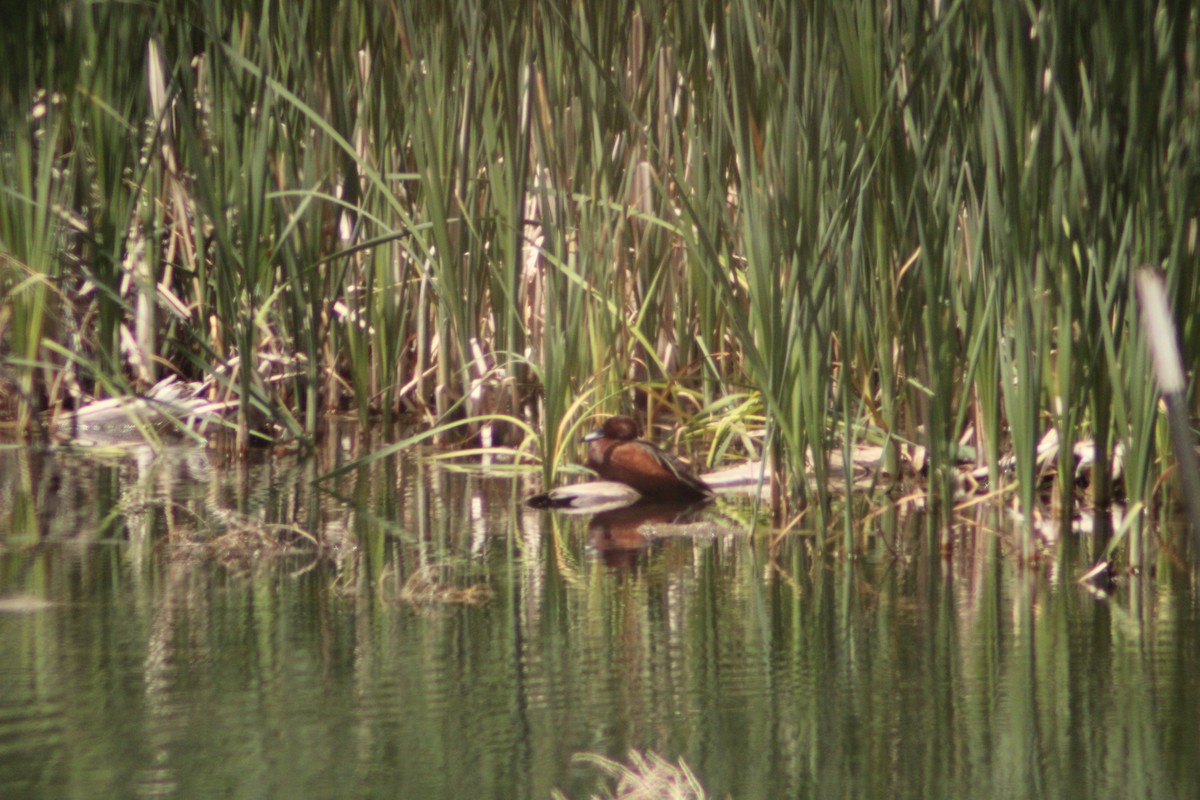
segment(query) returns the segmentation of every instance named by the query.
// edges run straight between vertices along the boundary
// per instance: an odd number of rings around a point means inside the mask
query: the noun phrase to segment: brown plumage
[[[638,425],[633,419],[623,416],[615,416],[608,419],[600,429],[584,437],[589,443],[587,466],[597,472],[601,478],[622,483],[631,487],[647,498],[668,501],[694,501],[710,497],[713,491],[679,461],[650,442],[638,439]]]

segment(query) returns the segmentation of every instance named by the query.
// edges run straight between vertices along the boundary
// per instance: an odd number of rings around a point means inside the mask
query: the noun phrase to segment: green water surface
[[[1088,559],[1069,533],[1037,570],[1018,567],[995,533],[963,525],[949,559],[931,541],[920,514],[902,509],[865,523],[864,554],[852,561],[820,554],[817,531],[781,539],[749,532],[747,506],[723,503],[694,527],[657,525],[648,540],[600,528],[586,517],[527,510],[518,501],[534,488],[518,478],[461,474],[411,460],[380,462],[367,472],[315,486],[316,461],[263,458],[251,466],[223,465],[201,451],[100,458],[0,450],[0,797],[465,798],[587,797],[612,783],[582,752],[626,761],[631,749],[684,760],[712,798],[1192,798],[1200,795],[1200,618],[1193,576],[1170,559],[1100,596],[1076,585]]]

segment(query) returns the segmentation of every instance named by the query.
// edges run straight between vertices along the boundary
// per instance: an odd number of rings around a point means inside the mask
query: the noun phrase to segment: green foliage
[[[155,369],[220,376],[226,391],[243,399],[243,437],[258,417],[310,438],[327,412],[350,408],[364,421],[416,411],[434,420],[504,414],[536,422],[548,481],[588,406],[699,417],[726,442],[747,440],[721,414],[761,421],[765,453],[776,469],[780,514],[802,506],[833,514],[826,454],[868,441],[885,445],[885,467],[895,475],[904,454],[924,453],[933,504],[947,509],[966,443],[998,483],[1001,456],[1014,455],[1021,508],[1038,507],[1037,443],[1051,427],[1065,443],[1094,439],[1093,497],[1101,505],[1114,495],[1114,446],[1123,447],[1123,490],[1150,506],[1162,467],[1154,441],[1157,414],[1128,284],[1133,265],[1162,264],[1173,292],[1187,364],[1200,360],[1197,267],[1200,23],[1191,5],[1167,0],[1095,8],[1072,0],[993,5],[967,2],[797,3],[775,0],[690,3],[342,2],[69,3],[13,19],[39,48],[5,48],[0,141],[3,356],[20,389],[22,430],[32,426],[31,410],[62,402],[61,373],[91,392],[145,382]],[[42,344],[47,338],[85,357],[65,364]],[[155,101],[149,77],[159,58],[167,97]],[[1074,476],[1073,453],[1062,447],[1058,474]],[[131,364],[129,340],[145,354]]]

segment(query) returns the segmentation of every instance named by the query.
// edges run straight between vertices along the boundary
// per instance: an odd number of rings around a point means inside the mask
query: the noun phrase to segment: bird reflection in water
[[[687,504],[641,500],[633,504],[596,513],[590,519],[588,525],[588,546],[599,554],[606,566],[614,568],[635,568],[643,563],[652,546],[659,544],[676,534],[683,534],[687,525],[700,521],[706,502]]]

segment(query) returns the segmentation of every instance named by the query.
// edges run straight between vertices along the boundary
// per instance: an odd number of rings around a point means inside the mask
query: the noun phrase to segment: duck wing
[[[676,458],[652,444],[641,440],[622,444],[608,449],[597,469],[603,477],[630,485],[647,497],[701,497],[710,495],[712,491],[705,483],[695,476],[689,468]]]

